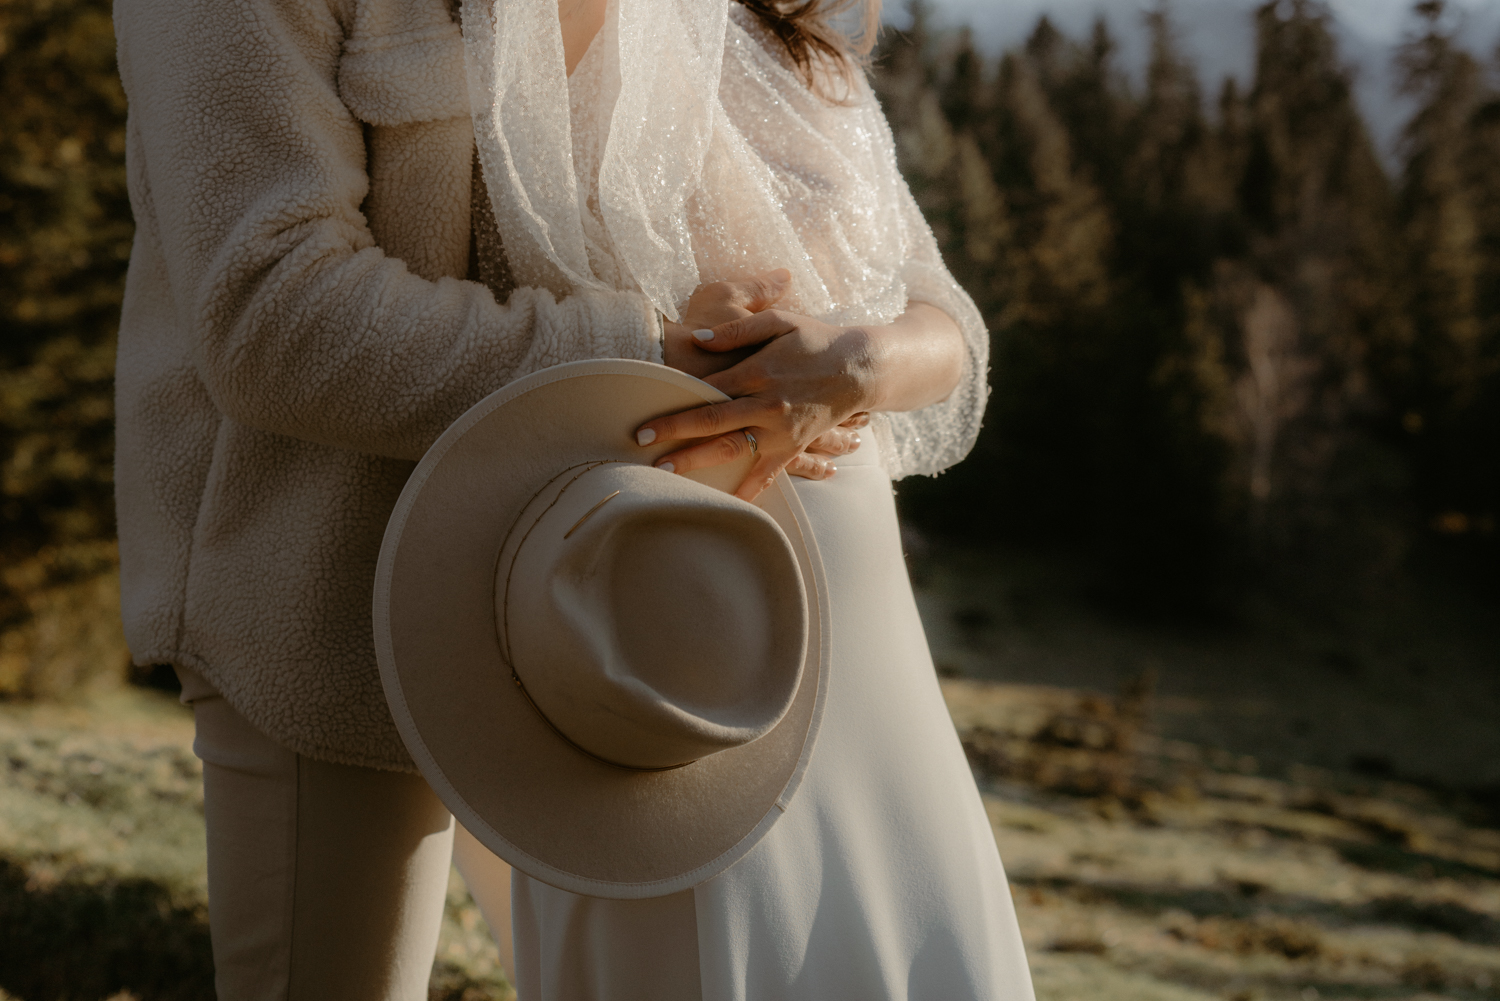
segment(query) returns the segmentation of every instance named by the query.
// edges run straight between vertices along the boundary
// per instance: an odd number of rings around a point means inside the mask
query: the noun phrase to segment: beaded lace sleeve
[[[966,349],[961,380],[947,399],[916,411],[875,415],[873,421],[885,464],[894,479],[915,474],[936,475],[962,460],[977,441],[988,396],[989,331],[971,297],[959,286],[941,259],[934,236],[905,184],[901,183],[901,209],[908,235],[908,252],[902,275],[908,300],[928,303],[944,311],[960,328]]]

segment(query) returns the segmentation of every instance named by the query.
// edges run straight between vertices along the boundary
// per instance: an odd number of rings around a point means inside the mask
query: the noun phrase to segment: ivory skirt
[[[730,870],[692,890],[652,900],[620,901],[577,896],[514,873],[510,901],[519,1001],[1024,1001],[1034,997],[1011,898],[985,811],[940,693],[903,559],[890,480],[870,444],[839,461],[837,475],[828,481],[793,480],[812,522],[826,571],[831,600],[833,662],[823,724],[807,775],[789,809],[760,844]],[[505,901],[482,899],[481,908],[497,917]]]

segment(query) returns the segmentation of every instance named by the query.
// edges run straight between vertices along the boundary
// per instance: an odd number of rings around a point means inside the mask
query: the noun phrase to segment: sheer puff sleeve
[[[886,467],[894,479],[915,474],[936,475],[962,460],[977,441],[988,396],[989,331],[972,299],[956,281],[943,262],[932,233],[904,182],[899,180],[901,212],[907,235],[902,278],[908,301],[927,303],[945,312],[958,325],[964,341],[964,367],[959,383],[945,400],[916,411],[880,414],[872,421]],[[895,170],[893,155],[889,169]]]

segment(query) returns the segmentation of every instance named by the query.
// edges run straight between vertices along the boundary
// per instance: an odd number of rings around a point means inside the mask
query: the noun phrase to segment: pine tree
[[[0,345],[0,461],[5,465],[0,499],[0,560],[44,545],[110,537],[113,528],[110,466],[113,342],[132,230],[124,182],[124,97],[114,69],[114,44],[108,5],[90,0],[8,5],[0,16],[0,89],[7,97],[0,109]]]
[[[114,338],[133,228],[125,188],[125,98],[116,74],[109,4],[101,0],[25,0],[0,6],[0,215],[0,695],[64,688],[88,673],[117,670],[126,659],[116,613],[112,459]]]
[[[944,136],[910,143],[927,210],[954,270],[986,312],[994,335],[993,401],[986,430],[971,460],[940,482],[903,487],[906,510],[970,511],[962,530],[1021,543],[1078,547],[1117,572],[1113,575],[1131,595],[1202,593],[1199,585],[1213,570],[1223,445],[1199,425],[1197,383],[1172,375],[1168,355],[1185,351],[1182,294],[1183,268],[1201,270],[1213,226],[1200,222],[1179,189],[1201,158],[1205,129],[1190,70],[1163,43],[1146,110],[1113,64],[1114,42],[1101,21],[1085,44],[1072,44],[1043,17],[1024,49],[1003,57],[992,77],[982,71],[962,35],[951,48],[929,40],[927,83],[934,95],[917,95],[914,104],[943,111],[945,130],[928,119],[911,123],[909,137]],[[939,158],[915,150],[943,150],[941,180],[928,175]],[[906,51],[901,80],[915,81]],[[1177,230],[1162,240],[1164,223]]]
[[[1221,265],[1215,286],[1224,312],[1236,315],[1228,333],[1240,430],[1238,480],[1250,508],[1253,540],[1264,558],[1340,565],[1354,559],[1395,560],[1400,554],[1384,547],[1384,526],[1399,487],[1399,467],[1369,428],[1383,402],[1371,391],[1369,357],[1373,347],[1401,340],[1405,315],[1391,189],[1353,98],[1350,73],[1339,59],[1326,5],[1309,0],[1266,3],[1256,13],[1258,45],[1255,86],[1247,97],[1238,201],[1249,239],[1244,258]]]
[[[1412,277],[1412,337],[1382,358],[1385,380],[1402,426],[1391,433],[1404,441],[1414,475],[1415,499],[1421,519],[1449,536],[1490,535],[1500,495],[1500,385],[1496,375],[1500,340],[1500,190],[1495,168],[1500,147],[1500,96],[1488,85],[1480,64],[1455,43],[1441,0],[1417,4],[1425,29],[1398,54],[1405,88],[1420,104],[1403,135],[1405,166],[1401,179],[1400,206],[1408,271]]]

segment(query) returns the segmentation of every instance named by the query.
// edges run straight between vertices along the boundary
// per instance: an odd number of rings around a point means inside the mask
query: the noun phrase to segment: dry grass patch
[[[945,678],[943,688],[976,772],[1009,874],[1042,1001],[1087,997],[1218,998],[1500,998],[1500,869],[1493,854],[1500,832],[1475,822],[1461,797],[1410,785],[1301,766],[1271,773],[1246,756],[1158,738],[1149,731],[1150,703],[1138,681],[1120,697]]]
[[[1251,758],[1154,736],[1144,685],[1119,696],[949,680],[943,688],[982,783],[985,803],[1009,874],[1041,1001],[1206,1001],[1336,998],[1500,998],[1500,836],[1443,791],[1309,768],[1264,770]],[[191,715],[165,695],[125,687],[67,703],[0,703],[0,989],[19,1001],[168,1001],[209,996],[211,977],[205,911],[200,772],[191,752]],[[457,876],[452,877],[430,997],[444,1001],[508,1001],[513,997],[488,930]]]
[[[165,694],[125,687],[80,695],[68,702],[0,702],[0,992],[0,1001],[193,1001],[214,996],[206,904],[206,860],[203,830],[201,767],[191,751],[192,714]],[[492,938],[456,872],[452,874],[430,994],[434,1001],[514,1001]]]

